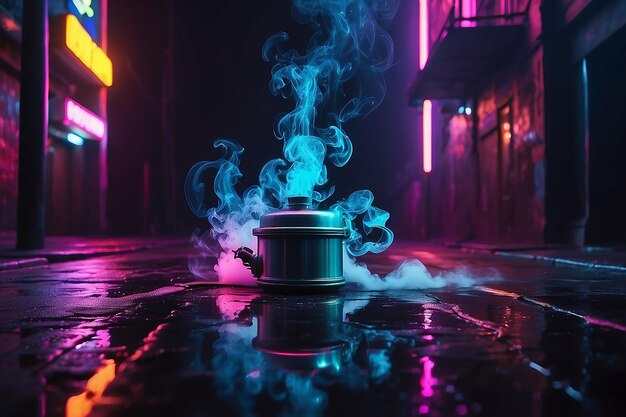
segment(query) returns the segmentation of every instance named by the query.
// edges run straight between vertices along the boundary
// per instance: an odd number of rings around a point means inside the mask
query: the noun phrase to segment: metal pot
[[[315,210],[311,209],[312,199],[308,197],[289,197],[286,209],[268,213],[260,217],[260,227],[254,229],[253,234],[258,237],[258,253],[254,254],[250,248],[242,247],[235,251],[235,257],[241,259],[257,279],[257,283],[261,288],[285,291],[297,291],[304,292],[336,290],[345,284],[343,276],[343,240],[347,237],[348,229],[344,226],[341,214],[333,211]]]

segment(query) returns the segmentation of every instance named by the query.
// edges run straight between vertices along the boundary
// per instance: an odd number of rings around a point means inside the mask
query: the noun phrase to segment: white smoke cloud
[[[257,237],[252,234],[252,230],[259,226],[259,220],[252,219],[241,225],[235,221],[230,222],[224,233],[218,237],[219,248],[211,248],[205,243],[209,238],[202,236],[194,235],[191,240],[193,245],[199,253],[191,257],[188,264],[190,270],[194,275],[207,280],[226,285],[249,286],[256,286],[256,281],[249,269],[244,266],[240,259],[235,259],[233,251],[242,246],[257,248]]]
[[[470,287],[476,284],[477,278],[471,276],[468,271],[462,270],[447,272],[435,275],[431,274],[423,263],[417,259],[408,259],[401,263],[394,271],[383,277],[370,271],[366,264],[360,263],[343,248],[343,263],[344,277],[347,283],[352,285],[354,289],[366,291],[411,290],[418,290],[442,288],[447,286]],[[235,259],[233,251],[242,246],[257,248],[257,237],[252,235],[252,229],[258,226],[258,220],[252,220],[239,227],[228,228],[228,235],[219,241],[221,250],[217,251],[202,244],[203,239],[193,244],[207,256],[200,257],[192,257],[189,262],[189,268],[194,275],[224,285],[247,286],[256,286],[256,280],[248,268],[243,265],[240,259]],[[209,257],[213,257],[212,269],[208,267]]]
[[[427,269],[423,263],[416,259],[410,259],[405,261],[392,272],[385,277],[381,277],[377,274],[373,274],[364,263],[358,263],[355,258],[349,255],[344,249],[343,263],[344,273],[344,277],[348,283],[353,283],[363,290],[375,291],[408,289],[413,290],[440,288],[451,285],[461,287],[470,287],[477,281],[464,271],[458,271],[445,273],[433,276]]]

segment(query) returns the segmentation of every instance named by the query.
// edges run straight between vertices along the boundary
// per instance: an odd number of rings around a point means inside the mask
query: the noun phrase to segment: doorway
[[[626,53],[626,27],[613,35],[587,57],[588,72],[589,122],[589,196],[588,200],[589,212],[585,240],[587,244],[607,244],[626,243]]]
[[[92,234],[98,231],[98,181],[99,169],[98,162],[99,142],[91,140],[85,140],[84,144],[80,146],[74,145],[63,139],[57,138],[49,138],[46,159],[46,231],[47,235],[79,235]]]

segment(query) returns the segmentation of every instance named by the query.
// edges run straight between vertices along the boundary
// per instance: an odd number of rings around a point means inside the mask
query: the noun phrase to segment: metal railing
[[[522,1],[516,2],[515,6],[511,2],[507,2],[509,11],[505,13],[489,13],[493,10],[494,2],[484,0],[474,3],[476,5],[475,9],[470,16],[464,16],[463,5],[467,0],[453,0],[451,4],[446,18],[444,19],[440,28],[433,28],[439,31],[434,44],[439,43],[446,35],[448,31],[458,28],[465,27],[504,25],[523,24],[527,19],[530,6],[532,0],[527,0],[525,5],[521,7]]]

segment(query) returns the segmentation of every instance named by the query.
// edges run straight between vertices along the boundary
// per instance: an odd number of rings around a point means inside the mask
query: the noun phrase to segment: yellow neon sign
[[[110,59],[102,49],[98,47],[89,34],[81,25],[76,16],[70,14],[66,17],[65,40],[66,45],[76,56],[86,66],[107,86],[112,86],[112,63]]]

